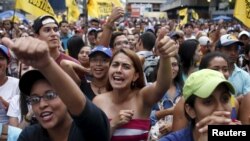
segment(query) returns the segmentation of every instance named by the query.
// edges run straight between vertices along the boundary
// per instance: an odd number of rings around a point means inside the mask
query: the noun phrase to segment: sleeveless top
[[[96,95],[93,91],[91,87],[90,82],[85,81],[87,80],[82,80],[80,86],[81,91],[82,91],[89,100],[92,101],[93,99]]]
[[[150,127],[150,120],[142,119],[132,119],[129,123],[125,124],[119,128],[117,128],[114,132],[112,136],[111,141],[146,141],[148,136],[148,134]]]

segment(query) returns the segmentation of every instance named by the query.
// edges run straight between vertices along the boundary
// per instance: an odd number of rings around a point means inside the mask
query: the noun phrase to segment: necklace
[[[101,94],[101,92],[102,88],[103,88],[107,85],[99,86],[98,86],[92,82],[91,83],[92,85],[97,88],[97,93],[100,94]]]

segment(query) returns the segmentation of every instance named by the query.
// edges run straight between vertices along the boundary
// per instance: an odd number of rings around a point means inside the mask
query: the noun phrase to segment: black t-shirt
[[[89,82],[83,81],[81,81],[80,88],[81,90],[85,95],[88,99],[92,101],[93,99],[96,95],[93,91]]]
[[[73,121],[68,138],[68,141],[109,141],[109,134],[110,136],[109,127],[109,122],[107,117],[103,111],[96,107],[93,103],[88,100],[87,101],[85,108],[79,116],[72,116],[73,120]],[[25,128],[21,133],[18,139],[18,141],[51,141],[46,130],[47,129],[42,128],[42,126],[38,124],[36,124]]]

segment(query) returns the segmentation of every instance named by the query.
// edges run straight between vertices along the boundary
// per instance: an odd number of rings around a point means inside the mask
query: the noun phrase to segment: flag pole
[[[18,0],[16,0],[14,5],[13,16],[11,20],[13,24],[14,22],[16,11],[16,1]],[[13,30],[13,25],[12,28]]]
[[[86,29],[84,35],[85,33],[85,45],[89,44],[88,43],[87,35],[88,27],[88,13],[87,4],[88,4],[87,0],[83,0],[83,5],[84,9],[83,13],[85,13],[85,27],[84,28]]]

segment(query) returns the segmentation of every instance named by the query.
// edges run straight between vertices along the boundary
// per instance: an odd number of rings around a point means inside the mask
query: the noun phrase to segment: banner
[[[15,8],[18,9],[20,9],[37,17],[43,15],[49,15],[53,16],[55,15],[53,9],[50,5],[48,1],[49,0],[16,0],[16,4]]]
[[[234,13],[234,17],[241,21],[244,24],[249,28],[250,28],[250,10],[249,12],[250,6],[250,2],[248,0],[242,1],[241,0],[237,0],[235,6]]]
[[[75,0],[66,0],[67,14],[67,18],[68,22],[75,21],[77,21],[80,14],[80,11]]]
[[[110,1],[104,0],[89,0],[87,6],[88,11],[88,15],[93,18],[99,18],[109,16],[111,14],[113,6],[118,7],[123,7],[123,4],[119,1],[121,0],[108,0]]]

